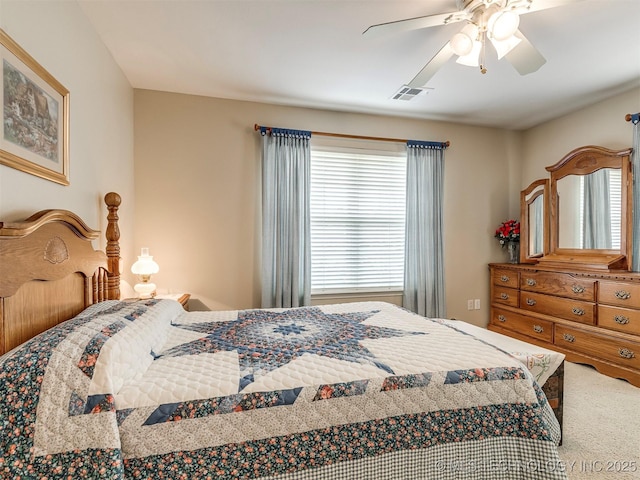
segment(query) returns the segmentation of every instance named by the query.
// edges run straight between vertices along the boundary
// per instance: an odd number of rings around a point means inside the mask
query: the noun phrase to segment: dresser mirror
[[[627,270],[629,266],[632,240],[631,217],[631,180],[630,149],[615,151],[595,146],[587,146],[573,150],[557,163],[545,169],[550,172],[548,195],[544,195],[544,187],[535,187],[521,203],[523,210],[522,219],[526,221],[525,227],[526,255],[521,255],[521,261],[528,263],[538,261],[550,266],[566,266],[569,262],[573,267],[609,270]],[[543,197],[548,197],[542,230],[546,226],[549,231],[549,248],[547,253],[542,246],[543,255],[539,255],[537,244],[531,245],[539,228],[532,220],[536,207],[535,188],[543,188]]]
[[[533,181],[526,189],[521,192],[521,218],[520,263],[536,263],[537,259],[548,253],[549,249],[549,238],[546,217],[547,202],[549,197],[549,180],[545,179]]]

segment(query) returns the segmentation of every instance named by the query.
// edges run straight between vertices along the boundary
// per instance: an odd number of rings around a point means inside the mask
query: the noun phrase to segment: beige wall
[[[519,135],[495,129],[464,126],[445,123],[297,108],[142,90],[135,90],[135,119],[136,249],[147,245],[160,265],[160,273],[154,277],[159,289],[189,292],[203,304],[198,307],[217,309],[258,307],[260,300],[259,268],[260,174],[260,135],[253,131],[254,124],[375,136],[443,141],[448,140],[452,143],[446,154],[445,181],[445,244],[448,316],[486,325],[488,317],[488,262],[505,259],[493,236],[496,225],[517,210],[517,198],[513,202],[508,188],[515,164]],[[482,310],[467,312],[467,299],[481,298]]]
[[[106,226],[106,210],[101,199],[108,191],[118,191],[123,197],[123,209],[121,214],[122,250],[125,261],[130,261],[133,250],[133,207],[134,197],[133,174],[133,90],[82,12],[75,2],[1,1],[0,2],[0,27],[70,91],[70,186],[64,186],[0,165],[0,220],[19,220],[41,209],[60,208],[77,212],[92,228],[104,230]],[[95,248],[104,248],[105,240],[96,241]]]
[[[524,132],[522,153],[523,167],[520,189],[523,189],[533,181],[540,178],[549,178],[545,167],[554,164],[573,149],[587,145],[595,145],[617,150],[632,147],[632,124],[625,121],[625,114],[640,112],[640,87],[638,87],[557,119],[548,122]]]

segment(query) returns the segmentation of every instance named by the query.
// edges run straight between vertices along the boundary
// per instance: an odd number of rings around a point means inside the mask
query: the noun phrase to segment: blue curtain
[[[633,150],[631,159],[632,163],[633,183],[633,220],[632,224],[633,228],[632,241],[632,262],[631,269],[636,272],[640,272],[640,129],[639,125],[640,121],[640,114],[634,114],[631,120],[633,123]]]
[[[609,173],[607,169],[601,169],[582,177],[584,182],[583,227],[583,247],[587,249],[612,249],[611,222],[610,187]]]
[[[405,257],[403,307],[427,317],[446,317],[446,307],[444,265],[443,212],[444,145],[439,143],[409,141],[407,145],[407,180]]]
[[[262,197],[262,307],[296,307],[310,304],[311,278],[310,233],[310,142],[311,132],[260,127],[263,136],[262,181],[263,188]]]

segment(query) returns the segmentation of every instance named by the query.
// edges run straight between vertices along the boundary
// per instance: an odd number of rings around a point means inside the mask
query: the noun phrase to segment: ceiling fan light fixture
[[[522,41],[515,36],[511,36],[505,40],[499,41],[493,38],[490,39],[497,53],[498,60],[501,59],[518,45]]]
[[[474,46],[474,42],[477,38],[478,34],[478,27],[472,24],[468,24],[458,33],[451,38],[450,43],[451,48],[455,54],[462,57],[468,55],[472,52]]]
[[[455,61],[462,65],[474,67],[479,67],[479,61],[480,53],[482,49],[482,42],[475,40],[473,42],[473,46],[471,51],[468,55],[461,56]]]
[[[450,41],[450,45],[454,53],[459,56],[463,56],[467,55],[472,51],[473,45],[473,39],[464,33],[460,32],[452,37]]]
[[[513,37],[519,26],[519,15],[509,10],[501,10],[492,14],[487,23],[487,30],[489,34],[489,38],[492,40],[503,41]]]

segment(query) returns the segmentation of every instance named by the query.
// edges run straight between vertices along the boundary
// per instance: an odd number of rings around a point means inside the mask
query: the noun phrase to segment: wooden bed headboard
[[[47,329],[73,317],[92,304],[120,297],[119,244],[118,209],[122,199],[117,193],[111,192],[104,197],[108,210],[106,236],[107,240],[106,253],[94,249],[91,242],[99,236],[100,232],[91,229],[74,213],[64,210],[46,210],[38,212],[24,221],[14,222],[0,222],[0,355],[8,351]]]

